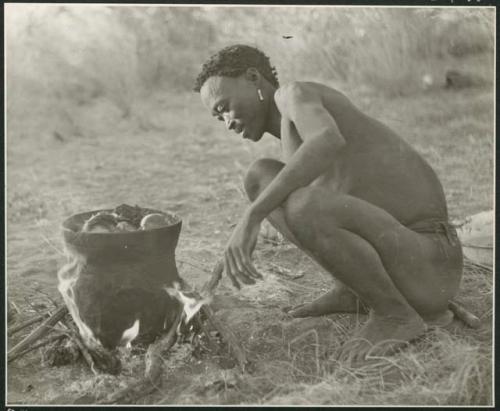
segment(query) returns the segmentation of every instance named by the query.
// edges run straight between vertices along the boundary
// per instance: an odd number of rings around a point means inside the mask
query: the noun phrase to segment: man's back
[[[318,184],[327,184],[333,187],[342,187],[341,191],[365,200],[386,210],[402,223],[407,224],[430,218],[448,219],[445,198],[442,187],[435,173],[426,161],[407,143],[387,126],[363,113],[352,104],[346,96],[335,90],[320,84],[307,82],[300,84],[321,96],[323,104],[335,120],[339,129],[346,141],[345,145],[332,160],[332,168],[315,183]]]

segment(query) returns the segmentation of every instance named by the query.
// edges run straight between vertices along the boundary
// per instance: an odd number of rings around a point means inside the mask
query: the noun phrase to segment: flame
[[[165,291],[171,296],[175,298],[181,303],[183,307],[183,311],[185,315],[184,321],[187,325],[192,318],[201,308],[204,305],[210,303],[211,299],[210,297],[200,298],[192,298],[187,296],[180,290],[180,286],[178,282],[174,282],[173,285],[175,287],[164,287]]]
[[[140,326],[140,322],[139,319],[136,319],[133,325],[129,328],[124,331],[121,340],[121,344],[125,345],[127,349],[131,348],[131,344],[134,339],[136,338],[139,333]]]
[[[70,314],[78,328],[80,334],[86,346],[92,349],[96,349],[102,347],[101,343],[96,339],[92,331],[83,321],[80,316],[78,308],[76,304],[73,289],[79,277],[80,271],[86,259],[82,256],[71,253],[67,250],[68,256],[71,254],[72,261],[69,262],[59,270],[58,275],[59,284],[58,289],[61,294]]]

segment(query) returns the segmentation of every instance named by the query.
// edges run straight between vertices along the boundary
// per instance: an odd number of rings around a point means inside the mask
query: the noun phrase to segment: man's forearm
[[[266,217],[275,209],[281,205],[292,192],[300,188],[308,185],[327,170],[331,165],[334,154],[343,144],[337,143],[333,140],[325,133],[308,140],[303,143],[282,169],[251,205],[249,209],[250,216],[260,221]]]

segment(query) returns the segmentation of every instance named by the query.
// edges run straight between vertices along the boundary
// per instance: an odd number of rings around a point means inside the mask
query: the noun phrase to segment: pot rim
[[[143,209],[148,211],[165,215],[175,218],[177,220],[175,223],[155,228],[145,230],[141,230],[117,232],[83,232],[79,230],[77,231],[73,228],[75,223],[74,219],[83,218],[87,219],[100,212],[111,212],[115,209],[100,209],[74,214],[67,218],[62,223],[62,228],[63,232],[77,236],[84,236],[88,238],[102,238],[107,237],[124,238],[136,235],[144,235],[144,233],[152,232],[167,231],[175,229],[182,224],[182,219],[177,214],[149,208],[141,207]],[[73,227],[69,226],[73,224]]]

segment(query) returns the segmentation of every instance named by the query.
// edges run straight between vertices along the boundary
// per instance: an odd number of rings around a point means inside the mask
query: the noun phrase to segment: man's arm
[[[334,119],[324,106],[320,95],[311,91],[307,86],[299,83],[292,83],[276,91],[275,100],[282,115],[282,124],[288,121],[293,122],[303,142],[286,164],[273,180],[251,205],[249,211],[250,216],[260,221],[285,201],[289,194],[301,187],[306,186],[316,179],[331,165],[333,156],[339,149],[345,145],[345,141]]]

